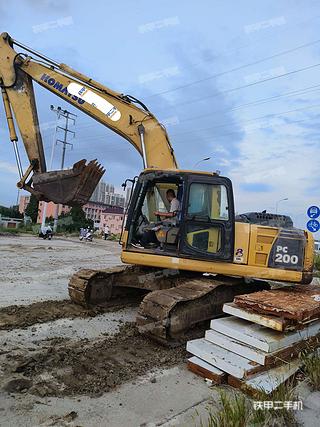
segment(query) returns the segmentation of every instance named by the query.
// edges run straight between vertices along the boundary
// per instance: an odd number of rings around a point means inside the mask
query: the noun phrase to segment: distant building
[[[85,213],[87,219],[91,219],[94,223],[95,228],[100,228],[100,221],[101,213],[108,207],[106,204],[92,201],[91,200],[86,204],[85,204],[82,208]]]
[[[27,207],[30,201],[30,195],[21,195],[19,201],[19,212],[20,214],[24,214]]]
[[[18,225],[23,225],[23,219],[5,217],[0,214],[0,227],[12,229],[16,229],[20,226]]]
[[[91,202],[102,203],[108,205],[124,207],[125,205],[125,198],[122,194],[115,193],[115,190],[114,185],[107,183],[103,181],[100,181],[97,186],[92,195],[90,199]]]
[[[315,251],[316,253],[320,253],[320,240],[316,240],[314,241]]]
[[[56,204],[52,202],[48,202],[47,204],[46,211],[46,218],[53,217],[53,219],[55,214],[56,208]],[[43,216],[44,212],[44,208],[45,202],[40,200],[39,205],[38,212],[37,223],[42,223]],[[70,212],[71,208],[69,206],[65,205],[59,204],[58,212],[58,216],[62,214],[66,214]]]
[[[100,228],[103,232],[105,226],[108,225],[111,234],[120,234],[121,232],[124,215],[124,209],[120,207],[116,206],[109,206],[101,213],[100,222]]]

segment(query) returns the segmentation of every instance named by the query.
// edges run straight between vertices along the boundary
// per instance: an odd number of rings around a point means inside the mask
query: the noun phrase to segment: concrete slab
[[[267,353],[245,344],[235,339],[222,334],[213,330],[207,330],[205,334],[205,339],[223,348],[239,355],[245,358],[256,362],[260,364],[260,365],[264,365],[266,360]]]
[[[271,369],[266,372],[261,373],[249,378],[242,381],[228,377],[228,383],[233,386],[244,390],[245,391],[258,392],[263,391],[269,394],[270,393],[277,388],[280,384],[284,382],[297,372],[301,362],[297,359],[290,363],[286,363],[278,367]]]
[[[192,357],[187,360],[187,366],[189,370],[198,375],[202,377],[213,381],[218,384],[220,384],[226,381],[227,377],[226,373],[222,371],[214,366],[195,356]]]
[[[218,319],[213,319],[210,324],[211,329],[221,333],[258,349],[270,353],[282,349],[309,337],[316,335],[320,332],[320,321],[315,322],[310,324],[305,328],[299,331],[287,332],[279,332],[251,322],[231,316]]]
[[[187,351],[221,370],[237,378],[244,378],[249,374],[257,371],[261,366],[256,363],[220,347],[204,339],[198,339],[187,342]]]
[[[257,313],[251,312],[239,307],[233,303],[225,303],[223,307],[223,312],[234,316],[243,319],[253,322],[272,329],[279,331],[284,331],[288,324],[285,320],[271,316],[265,315],[261,315]]]

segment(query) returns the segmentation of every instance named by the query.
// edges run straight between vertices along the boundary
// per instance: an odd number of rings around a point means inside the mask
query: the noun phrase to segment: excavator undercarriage
[[[127,297],[133,292],[139,295],[142,300],[138,312],[136,321],[140,332],[164,344],[172,344],[184,341],[190,336],[190,330],[194,327],[209,319],[222,314],[223,303],[232,301],[234,296],[244,293],[248,293],[270,288],[268,283],[256,280],[248,282],[241,278],[216,276],[212,275],[207,276],[197,273],[184,271],[133,266],[120,266],[103,270],[94,270],[82,269],[71,277],[69,284],[69,295],[73,302],[86,306],[104,305],[118,297]]]

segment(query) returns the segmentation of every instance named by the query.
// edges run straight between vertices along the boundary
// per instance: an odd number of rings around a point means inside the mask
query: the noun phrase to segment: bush
[[[320,271],[320,254],[316,254],[315,257],[314,264],[315,268],[319,273]]]
[[[313,354],[304,354],[302,355],[303,365],[303,371],[307,377],[308,381],[314,391],[315,390],[320,391],[320,358],[316,350]]]

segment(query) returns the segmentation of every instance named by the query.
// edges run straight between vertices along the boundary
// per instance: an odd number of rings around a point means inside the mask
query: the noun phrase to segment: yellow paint
[[[230,263],[206,261],[173,257],[160,255],[156,255],[145,253],[141,254],[133,251],[123,250],[121,256],[123,263],[142,265],[163,268],[173,268],[190,271],[214,273],[226,275],[232,275],[236,276],[256,278],[299,283],[302,279],[302,273],[298,272],[279,269],[275,269],[266,267],[252,266]]]

